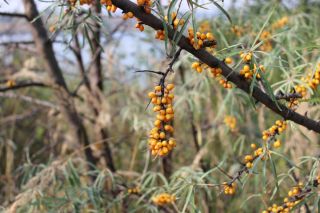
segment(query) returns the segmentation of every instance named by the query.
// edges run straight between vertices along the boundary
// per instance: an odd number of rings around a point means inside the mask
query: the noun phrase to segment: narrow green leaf
[[[219,4],[213,0],[209,0],[227,17],[228,21],[232,24],[232,20],[231,17],[227,11]]]

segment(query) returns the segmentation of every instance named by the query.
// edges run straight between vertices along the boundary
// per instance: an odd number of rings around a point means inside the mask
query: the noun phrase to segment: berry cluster
[[[176,199],[175,195],[173,195],[166,193],[162,193],[158,195],[153,197],[152,200],[155,205],[162,206],[169,204],[174,203]]]
[[[193,62],[191,66],[191,68],[195,70],[199,73],[202,73],[204,67],[205,69],[206,65],[200,62]]]
[[[116,6],[112,4],[113,5],[108,5],[107,7],[107,11],[114,13],[116,12],[117,8]]]
[[[273,137],[278,134],[280,134],[284,131],[286,130],[287,126],[287,125],[286,121],[282,120],[277,120],[274,125],[272,125],[269,129],[262,132],[262,138],[263,140],[267,140],[272,137]]]
[[[252,58],[252,53],[250,52],[245,53],[241,52],[240,53],[240,58],[246,63],[250,63]]]
[[[16,82],[14,80],[10,79],[8,81],[7,79],[6,86],[10,88],[16,85]]]
[[[225,124],[227,124],[225,125],[229,127],[232,132],[236,130],[237,125],[237,121],[235,117],[233,116],[225,116],[224,121]]]
[[[134,17],[134,14],[131,12],[127,12],[129,13],[123,13],[122,19],[123,18],[125,20],[129,19]]]
[[[252,67],[251,59],[252,61],[252,53],[250,52],[246,53],[240,52],[240,57],[245,64],[241,70],[240,70],[239,74],[246,79],[250,80],[254,77],[252,76],[256,76],[256,79],[260,79],[261,77],[259,73],[257,73],[257,69],[261,69],[260,70],[260,71],[265,72],[265,69],[263,65],[261,65],[257,68],[257,65],[255,64],[254,63]]]
[[[153,111],[158,113],[158,114],[154,123],[154,128],[150,132],[149,147],[153,156],[166,156],[176,145],[176,141],[171,136],[173,135],[174,129],[172,125],[172,121],[174,117],[174,113],[172,103],[175,96],[171,93],[174,88],[174,84],[169,84],[165,87],[159,86],[154,87],[154,92],[150,92],[148,95],[154,105]]]
[[[211,45],[208,46],[214,48],[216,43],[214,42],[215,40],[215,38],[212,33],[206,33],[196,32],[196,40],[194,36],[194,32],[193,28],[189,28],[188,31],[188,36],[191,46],[192,44],[195,49],[201,49],[199,48],[203,47],[204,43],[207,42],[210,44],[211,41]]]
[[[306,82],[311,89],[316,90],[316,89],[320,83],[320,62],[317,66],[317,67],[313,76],[312,73],[309,73],[307,77],[302,79],[305,83]]]
[[[172,23],[170,23],[174,29],[177,29],[179,25],[180,26],[181,26],[185,24],[185,20],[183,19],[181,19],[177,18],[177,14],[176,12],[172,12],[171,17]],[[165,15],[164,19],[168,24],[168,17],[166,16]]]
[[[232,84],[226,80],[221,77],[222,70],[220,69],[222,68],[210,68],[208,71],[212,74],[215,79],[219,80],[219,83],[225,88],[232,88]],[[199,73],[203,73],[202,72],[204,69],[209,68],[207,65],[200,62],[193,62],[191,66],[191,68],[195,70]],[[229,58],[228,61],[230,61]]]
[[[253,68],[254,69],[250,69],[250,65],[249,64],[245,64],[242,69],[241,69],[239,74],[245,78],[246,79],[247,79],[251,80],[255,74],[256,76],[256,78],[258,79],[262,78],[261,77],[259,73],[256,74],[257,71],[257,67],[254,63]],[[260,65],[259,68],[261,71],[265,72],[265,69],[263,65]]]
[[[150,14],[151,12],[152,1],[150,0],[137,0],[137,5],[143,8],[146,13]]]
[[[301,80],[302,82],[303,80],[304,84],[296,85],[294,88],[294,92],[300,94],[302,98],[303,98],[307,97],[308,93],[306,84],[307,85],[313,90],[316,90],[320,83],[320,63],[319,63],[313,75],[311,72],[308,73],[306,77],[302,77]],[[299,103],[298,99],[296,98],[291,98],[288,105],[289,108],[293,108],[297,106]]]
[[[144,27],[142,23],[138,18],[137,20],[138,22],[135,26],[135,28],[139,29],[141,32],[144,31]]]
[[[317,178],[312,181],[310,185],[306,185],[306,186],[301,182],[300,182],[295,186],[291,188],[288,193],[288,196],[284,198],[283,203],[280,205],[274,204],[268,208],[269,209],[263,211],[262,213],[284,213],[289,212],[296,206],[306,198],[312,191],[312,187],[318,187],[320,184],[320,174]]]
[[[100,0],[101,5],[110,6],[112,6],[112,1],[110,0]]]
[[[275,22],[275,23],[272,24],[272,29],[277,29],[282,28],[286,25],[288,24],[289,18],[286,16],[283,17]]]
[[[92,4],[93,0],[79,0],[80,4],[80,5],[89,4],[87,5]],[[75,2],[72,4],[75,4],[76,0],[71,0],[71,2]]]
[[[263,41],[263,44],[258,48],[262,51],[269,52],[273,49],[272,45],[271,34],[269,31],[266,30],[262,32],[259,38],[259,39]]]
[[[165,31],[163,30],[157,30],[155,36],[156,39],[163,40],[165,39]]]
[[[237,25],[236,25],[232,27],[231,30],[237,37],[241,37],[243,35],[244,31],[245,30],[241,27]]]
[[[140,189],[139,187],[135,187],[133,188],[129,188],[128,191],[129,194],[139,194],[141,190]]]
[[[220,85],[221,85],[225,88],[227,89],[231,89],[232,88],[232,84],[226,80],[224,79],[220,79],[219,81]]]
[[[226,182],[223,183],[224,194],[229,195],[234,195],[236,191],[236,188],[237,186],[235,182],[233,182],[230,184]]]

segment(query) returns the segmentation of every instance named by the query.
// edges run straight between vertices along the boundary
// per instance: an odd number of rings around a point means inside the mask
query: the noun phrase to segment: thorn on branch
[[[281,92],[280,92],[275,96],[277,100],[279,100],[283,99],[287,101],[291,101],[289,100],[294,99],[302,98],[302,95],[300,93],[292,92],[294,93],[284,94]]]
[[[166,74],[160,71],[145,70],[139,70],[134,72],[138,73],[142,73],[146,72],[147,73],[151,73],[161,75],[162,75]]]

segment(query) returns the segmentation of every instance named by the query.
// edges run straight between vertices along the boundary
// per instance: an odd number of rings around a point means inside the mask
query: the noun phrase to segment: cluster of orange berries
[[[134,14],[131,12],[127,12],[129,13],[123,13],[122,19],[123,18],[125,20],[129,19],[134,17]]]
[[[116,6],[112,4],[111,7],[109,4],[107,7],[107,11],[114,13],[116,12],[117,8]]]
[[[263,148],[257,148],[256,144],[253,144],[252,142],[251,147],[254,150],[253,155],[245,155],[244,160],[243,158],[244,162],[244,163],[247,169],[249,169],[253,167],[253,164],[254,160],[264,153],[264,152]],[[266,155],[262,157],[261,160],[266,160],[268,159],[268,155]]]
[[[283,201],[283,204],[278,206],[277,204],[274,204],[268,208],[269,209],[263,211],[263,213],[284,213],[289,212],[292,208],[300,203],[303,198],[304,197],[300,197],[300,198],[296,195],[298,195],[302,192],[303,184],[302,182],[299,182],[299,184],[291,189],[288,193],[288,197],[285,197]]]
[[[135,187],[133,188],[129,188],[128,191],[129,194],[139,194],[141,190],[140,189],[139,187]]]
[[[289,19],[287,16],[285,16],[275,22],[274,24],[273,22],[272,28],[275,29],[283,28],[288,23]]]
[[[306,195],[307,190],[302,188],[304,188],[304,184],[301,182],[300,181],[297,185],[291,188],[288,193],[288,196],[283,199],[283,204],[278,206],[279,205],[274,204],[268,208],[269,209],[263,211],[262,213],[285,213],[289,212],[303,200],[306,196]],[[320,184],[320,175],[318,175],[316,179],[314,179],[312,183],[313,187],[318,187]]]
[[[207,67],[208,66],[200,62],[193,62],[191,66],[191,68],[195,70],[199,73],[202,73],[203,69]]]
[[[262,139],[266,141],[269,139],[274,137],[275,135],[280,134],[286,130],[287,126],[287,125],[286,121],[282,120],[277,120],[274,125],[272,125],[269,129],[262,132]],[[273,142],[273,146],[274,148],[278,148],[281,147],[281,141],[279,139],[275,139]]]
[[[172,25],[174,29],[177,29],[179,25],[183,25],[185,24],[185,20],[183,19],[178,19],[177,17],[177,13],[175,12],[174,11],[171,15],[172,21],[171,25]],[[156,39],[163,40],[165,39],[165,31],[163,30],[157,30],[155,36]],[[168,17],[166,16],[165,15],[164,19],[168,24]]]
[[[286,130],[287,126],[287,125],[286,121],[282,120],[277,120],[274,125],[272,125],[269,129],[262,132],[262,138],[263,140],[267,140],[271,137],[275,136],[276,134],[280,134],[284,131]]]
[[[169,204],[174,203],[176,199],[175,195],[173,195],[166,193],[162,193],[158,195],[153,197],[152,200],[155,205],[162,206]]]
[[[223,183],[224,194],[229,195],[234,195],[236,191],[236,188],[237,186],[235,182],[233,182],[230,184],[226,182]]]
[[[253,162],[255,158],[251,155],[246,155],[244,158],[244,162],[247,168],[249,169],[253,167]],[[256,155],[260,156],[258,155],[262,154],[263,151],[262,148],[260,148],[255,151],[255,155]]]
[[[244,31],[243,28],[239,27],[241,26],[236,25],[232,27],[231,30],[237,37],[241,37]]]
[[[222,78],[221,77],[222,69],[220,68],[210,68],[209,70],[215,79],[219,80],[219,82],[224,88],[228,88],[228,89],[232,88],[232,84],[226,80]],[[200,62],[193,62],[191,66],[191,68],[195,70],[199,73],[202,73],[203,70],[210,67],[207,66],[207,65]]]
[[[255,74],[256,76],[256,78],[258,79],[262,78],[261,77],[259,73],[256,74],[257,70],[257,68],[256,64],[253,65],[253,69],[250,69],[250,65],[249,64],[245,64],[241,70],[240,70],[239,74],[245,78],[246,79],[247,79],[251,80]],[[260,65],[259,68],[262,72],[265,72],[265,69],[263,65]]]
[[[115,5],[113,5],[111,0],[100,0],[101,5],[105,5],[107,9],[107,11],[114,13],[116,12],[117,8]]]
[[[225,116],[224,121],[225,124],[229,127],[231,131],[235,131],[235,130],[237,126],[237,121],[235,117],[233,116]]]
[[[7,79],[6,86],[10,88],[16,85],[16,82],[14,80],[10,79],[8,81]]]
[[[163,40],[165,39],[165,31],[163,30],[157,30],[155,36],[156,39]]]
[[[129,13],[123,13],[122,19],[123,18],[125,20],[130,19],[134,17],[134,14],[131,12],[127,12]],[[135,28],[139,29],[141,32],[144,31],[144,27],[141,21],[137,18],[138,23],[135,25]]]
[[[199,49],[203,46],[205,41],[211,42],[215,41],[215,38],[213,34],[209,32],[207,33],[196,32],[196,40],[194,37],[194,32],[193,28],[189,28],[188,31],[188,36],[190,43],[195,49]],[[210,46],[213,48],[215,47],[215,43],[214,43]],[[196,41],[197,38],[197,43]]]
[[[79,0],[80,4],[81,5],[88,4],[92,4],[93,0]],[[72,3],[73,1],[73,6],[75,4],[76,0],[70,0]]]
[[[159,85],[154,88],[154,92],[150,92],[148,95],[154,105],[153,112],[159,112],[154,123],[154,128],[150,132],[149,147],[153,156],[166,156],[176,145],[175,139],[171,137],[174,131],[174,129],[172,125],[172,121],[174,117],[174,113],[172,103],[173,103],[174,95],[171,93],[174,88],[174,84],[168,84],[165,88]]]
[[[241,70],[240,70],[239,74],[245,78],[251,80],[255,74],[257,79],[260,79],[261,77],[259,73],[256,73],[258,68],[256,64],[253,64],[253,68],[251,70],[250,63],[251,65],[252,56],[253,56],[252,52],[248,52],[246,53],[240,52],[240,57],[243,61],[245,64]],[[260,65],[259,68],[262,72],[265,72],[265,69],[263,65]]]
[[[179,25],[181,26],[185,24],[185,20],[183,19],[181,19],[177,18],[177,14],[176,12],[172,12],[171,17],[172,23],[169,23],[174,27],[172,28],[177,29]],[[168,17],[166,16],[165,15],[164,19],[168,24]]]
[[[271,33],[268,31],[263,31],[260,36],[260,40],[264,41],[262,45],[258,48],[262,51],[269,52],[273,49],[271,37]]]
[[[245,53],[241,52],[240,53],[240,57],[243,61],[245,64],[241,70],[240,70],[239,74],[245,78],[251,80],[255,74],[257,79],[260,79],[261,77],[259,73],[255,73],[257,72],[257,68],[256,64],[254,64],[252,70],[250,66],[252,58],[252,53],[250,52]],[[259,68],[262,72],[265,72],[265,69],[263,65],[260,65]]]
[[[144,31],[144,27],[142,23],[139,19],[138,20],[137,18],[138,22],[135,26],[135,28],[139,29],[141,32]]]
[[[309,86],[312,90],[316,90],[320,83],[320,62],[317,66],[315,71],[313,75],[310,71],[306,77],[302,77],[301,80],[302,81]],[[302,96],[302,98],[305,98],[308,94],[306,85],[300,84],[301,85],[297,85],[294,87],[294,91]],[[298,105],[299,103],[299,101],[295,98],[291,98],[288,107],[291,108],[292,108]]]
[[[151,12],[152,1],[150,0],[137,0],[137,5],[143,8],[146,13],[150,14]]]
[[[240,52],[240,58],[246,63],[250,63],[252,59],[252,52],[248,52],[246,53]]]
[[[314,90],[316,90],[316,89],[320,83],[320,63],[319,63],[316,68],[314,75],[313,76],[310,72],[306,78],[302,78],[302,80],[308,84],[308,86]]]

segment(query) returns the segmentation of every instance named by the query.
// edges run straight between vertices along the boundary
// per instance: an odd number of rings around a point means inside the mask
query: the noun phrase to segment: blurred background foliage
[[[117,171],[113,173],[103,164],[98,165],[96,171],[87,172],[81,146],[68,135],[68,127],[60,113],[51,89],[32,87],[0,93],[0,199],[3,210],[7,208],[25,212],[239,212],[258,212],[275,203],[281,203],[290,188],[296,184],[296,177],[305,182],[318,175],[319,167],[319,136],[291,122],[287,131],[280,136],[284,144],[272,154],[276,174],[270,161],[259,161],[251,174],[244,175],[238,183],[235,196],[224,195],[221,183],[229,180],[240,169],[242,156],[251,152],[249,145],[262,143],[261,132],[271,126],[279,117],[258,103],[253,107],[249,95],[235,88],[227,90],[204,72],[200,74],[191,69],[191,63],[197,60],[184,51],[174,67],[175,72],[169,76],[168,82],[175,82],[175,118],[174,123],[177,146],[168,159],[172,164],[172,175],[166,178],[162,170],[162,159],[150,157],[147,146],[147,132],[151,129],[154,115],[148,104],[147,94],[158,82],[159,76],[148,73],[135,73],[144,69],[164,71],[168,63],[163,42],[154,39],[154,31],[147,27],[143,33],[138,32],[131,21],[122,23],[120,15],[110,15],[103,9],[102,26],[103,34],[101,44],[104,50],[102,63],[104,76],[103,111],[99,121],[109,131],[109,141]],[[233,3],[227,10],[234,23],[229,23],[223,14],[219,15],[197,13],[197,27],[209,29],[215,36],[218,44],[214,54],[219,58],[231,57],[233,61],[232,67],[239,68],[239,52],[253,46],[253,42],[261,30],[271,34],[267,41],[258,44],[253,52],[258,64],[265,65],[267,78],[274,91],[289,92],[293,86],[301,83],[300,78],[310,72],[314,71],[319,60],[320,32],[320,5],[318,1],[298,1],[291,5],[280,1],[243,1],[241,6]],[[4,87],[8,80],[47,79],[41,60],[30,46],[0,45],[1,83]],[[55,46],[56,53],[71,92],[77,87],[82,79],[68,45],[73,32],[66,30],[56,36],[53,32],[51,38],[63,41]],[[80,85],[76,107],[83,118],[93,143],[94,154],[98,155],[104,141],[95,140],[95,130],[91,123],[92,115],[88,108],[87,95]],[[303,113],[307,111],[310,118],[319,119],[319,89],[301,105],[297,111]],[[152,197],[162,192],[174,194],[177,198],[174,206],[158,207],[152,203]],[[315,190],[306,201],[309,211],[318,212],[319,197]],[[48,29],[54,25],[60,15],[54,13],[49,19],[47,10],[44,16]],[[84,39],[82,48],[87,67],[90,63],[88,42]],[[227,115],[236,119],[234,128],[230,128],[224,121]],[[97,173],[97,178],[92,181],[88,173]],[[128,189],[139,188],[138,193],[129,193]],[[303,204],[300,211],[308,212]],[[112,34],[116,26],[120,26],[117,32]],[[201,145],[197,149],[195,143]],[[15,34],[9,31],[7,35]]]

